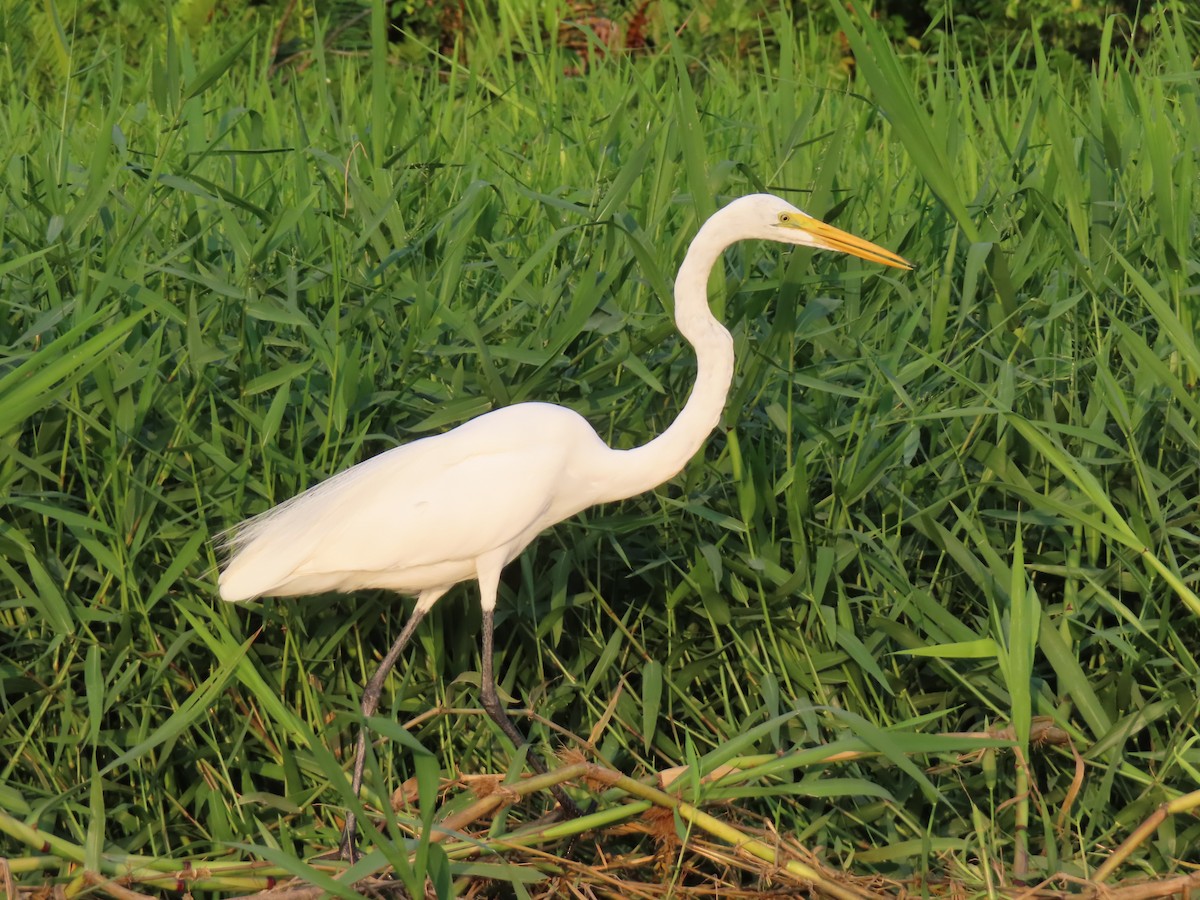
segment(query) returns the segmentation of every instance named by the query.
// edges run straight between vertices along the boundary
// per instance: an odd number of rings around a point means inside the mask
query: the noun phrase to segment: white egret
[[[229,601],[377,588],[417,595],[414,611],[365,689],[352,785],[356,795],[361,786],[366,746],[366,718],[374,714],[385,678],[426,613],[456,583],[476,579],[482,608],[482,701],[489,715],[519,747],[526,740],[506,715],[498,697],[493,668],[493,623],[500,573],[540,532],[592,505],[625,499],[656,487],[678,473],[702,445],[721,417],[734,370],[733,338],[709,311],[707,277],[724,250],[737,240],[759,239],[843,252],[900,269],[912,266],[890,251],[821,222],[774,195],[756,194],[734,200],[705,221],[690,246],[674,283],[675,317],[679,332],[695,348],[698,378],[680,414],[664,432],[643,446],[621,451],[608,447],[583,417],[564,407],[533,401],[488,412],[446,433],[417,440],[364,461],[236,528],[229,543],[231,554],[219,579],[220,596]],[[355,818],[348,815],[341,850],[350,859],[354,854]],[[561,791],[555,795],[566,809],[574,807]],[[531,753],[531,766],[543,768]]]

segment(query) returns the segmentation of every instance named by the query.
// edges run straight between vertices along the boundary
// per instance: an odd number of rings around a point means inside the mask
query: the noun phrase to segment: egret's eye
[[[782,212],[778,214],[778,223],[784,225],[792,223],[792,215],[787,212]]]

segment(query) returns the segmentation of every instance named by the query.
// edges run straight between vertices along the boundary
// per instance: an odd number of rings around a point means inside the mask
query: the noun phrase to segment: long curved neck
[[[630,497],[660,485],[679,472],[700,448],[719,421],[727,398],[734,370],[733,340],[730,334],[711,313],[708,303],[707,289],[709,274],[723,252],[733,241],[718,225],[719,215],[708,220],[694,239],[679,270],[674,287],[676,325],[680,333],[693,346],[697,359],[697,379],[685,405],[678,416],[664,432],[645,445],[621,453],[619,482],[614,482],[612,500]]]

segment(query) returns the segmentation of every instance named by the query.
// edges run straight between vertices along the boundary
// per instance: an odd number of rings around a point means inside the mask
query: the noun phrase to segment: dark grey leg
[[[499,726],[518,748],[529,742],[508,717],[499,700],[494,672],[493,644],[494,640],[494,610],[485,606],[482,611],[483,619],[481,690],[484,708],[495,723]],[[581,814],[577,806],[559,785],[549,788],[566,818],[578,818]],[[547,768],[538,755],[530,749],[527,759],[531,767],[540,774],[547,773]]]
[[[362,696],[361,711],[364,720],[360,727],[352,780],[352,791],[357,798],[361,787],[364,769],[368,728],[365,719],[373,714],[377,708],[384,682],[427,611],[433,604],[432,600],[424,602],[424,596],[418,602],[408,621],[368,683]],[[356,858],[356,815],[351,810],[347,815],[340,846],[341,857],[352,864]]]

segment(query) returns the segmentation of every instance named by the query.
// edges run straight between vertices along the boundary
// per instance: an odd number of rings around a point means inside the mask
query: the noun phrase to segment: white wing
[[[513,406],[481,416],[449,432],[395,448],[351,468],[239,527],[231,543],[233,554],[220,578],[221,596],[228,600],[242,600],[265,594],[286,595],[375,587],[414,593],[476,577],[475,560],[504,547],[506,561],[515,557],[539,531],[592,503],[590,488],[571,479],[581,455],[610,451],[581,417],[561,407],[533,403]]]

